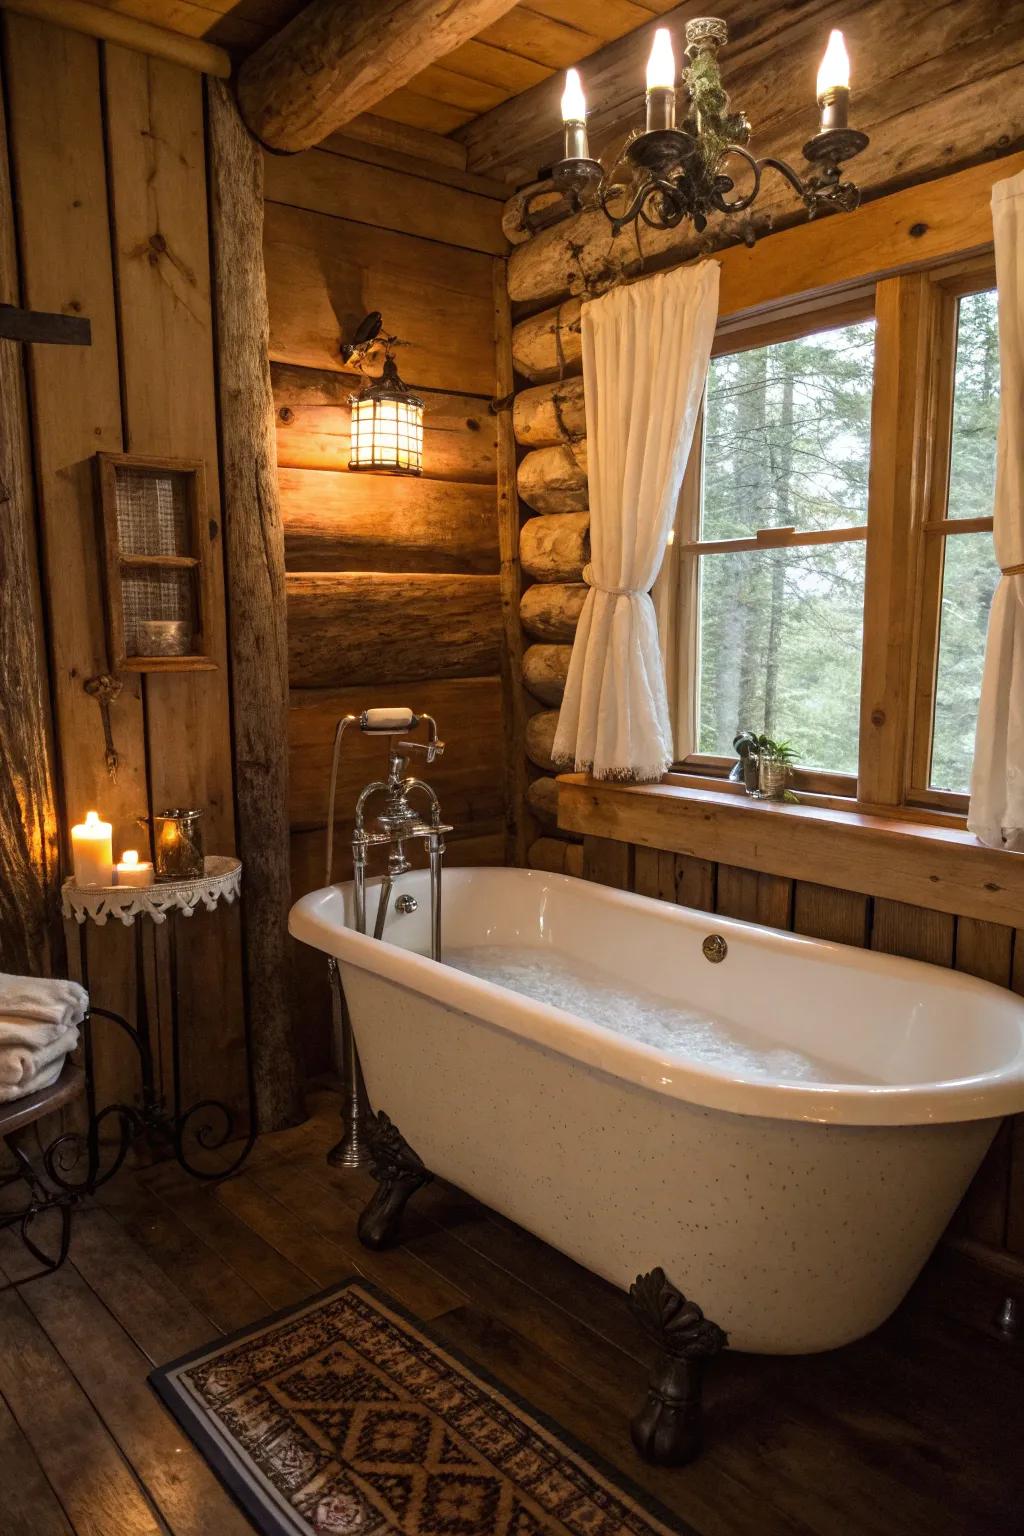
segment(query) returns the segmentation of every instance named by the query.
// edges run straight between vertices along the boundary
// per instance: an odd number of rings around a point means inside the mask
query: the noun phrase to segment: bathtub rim
[[[655,1048],[623,1037],[610,1028],[445,965],[389,941],[373,939],[341,924],[324,909],[342,907],[352,882],[340,882],[297,899],[288,917],[291,936],[341,961],[427,997],[462,1014],[640,1088],[702,1108],[755,1117],[838,1126],[909,1127],[996,1119],[1024,1110],[1024,999],[1020,1004],[1020,1037],[1016,1056],[996,1069],[964,1078],[910,1084],[790,1083],[732,1077],[686,1060],[665,1061]],[[499,877],[537,884],[584,888],[589,899],[642,912],[655,908],[662,918],[707,922],[717,932],[771,946],[808,946],[843,966],[877,973],[935,971],[968,997],[1014,999],[1014,993],[970,975],[906,959],[679,906],[573,877],[541,871],[467,866],[446,868],[445,876]],[[408,879],[426,881],[426,871],[413,871]]]

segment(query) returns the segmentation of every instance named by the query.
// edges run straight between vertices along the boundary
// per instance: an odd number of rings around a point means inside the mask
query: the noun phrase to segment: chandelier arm
[[[763,167],[771,162],[757,160],[741,145],[731,144],[726,146],[714,162],[712,190],[708,202],[720,212],[729,213],[743,212],[752,206],[759,194]],[[753,185],[749,193],[730,201],[725,198],[723,188],[718,185],[720,180],[727,181],[730,187],[735,183],[721,172],[722,163],[733,155],[739,156],[747,165],[753,178]]]
[[[804,202],[809,204],[813,199],[807,184],[793,168],[783,161],[770,156],[760,162],[761,168],[772,168],[785,179]]]
[[[617,188],[613,187],[602,189],[600,196],[600,207],[614,227],[614,231],[617,235],[625,225],[633,222],[640,216],[650,227],[673,227],[660,225],[651,220],[643,211],[645,205],[655,193],[660,193],[672,201],[678,208],[680,204],[679,194],[671,182],[655,177],[649,177],[643,183],[632,200],[621,214],[612,213],[609,205]]]

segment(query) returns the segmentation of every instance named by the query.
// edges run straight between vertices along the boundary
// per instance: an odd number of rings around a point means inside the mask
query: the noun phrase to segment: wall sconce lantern
[[[350,470],[366,470],[419,475],[422,471],[423,427],[423,400],[407,388],[400,378],[391,349],[399,343],[396,337],[379,338],[386,351],[379,379],[368,381],[360,392],[351,396]],[[344,362],[361,361],[378,342],[383,317],[375,311],[360,323],[352,343],[343,345],[340,351]]]

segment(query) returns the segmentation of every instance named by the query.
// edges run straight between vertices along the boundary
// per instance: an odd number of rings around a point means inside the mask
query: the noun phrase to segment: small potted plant
[[[786,741],[776,741],[763,734],[757,737],[758,780],[756,789],[749,791],[754,798],[769,799],[795,799],[788,790],[796,754],[791,744]]]

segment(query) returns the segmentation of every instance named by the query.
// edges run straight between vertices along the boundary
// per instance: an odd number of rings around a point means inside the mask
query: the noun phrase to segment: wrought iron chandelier
[[[610,173],[590,155],[586,123],[586,103],[578,71],[569,69],[561,107],[565,133],[565,156],[553,166],[553,180],[575,210],[600,208],[612,224],[613,235],[637,221],[667,231],[687,219],[702,233],[711,214],[740,215],[753,207],[761,191],[762,175],[769,168],[785,178],[813,217],[823,207],[851,211],[860,201],[857,186],[843,178],[843,164],[868,146],[868,136],[849,127],[849,63],[841,31],[832,31],[818,74],[819,130],[802,149],[812,171],[803,177],[781,158],[756,159],[747,148],[752,128],[744,113],[731,113],[718,64],[718,49],[727,42],[727,24],[716,17],[690,19],[685,30],[686,48],[682,79],[689,95],[689,108],[681,126],[676,125],[676,68],[669,29],[657,28],[647,68],[646,127],[630,136]],[[737,176],[747,185],[738,189]]]

